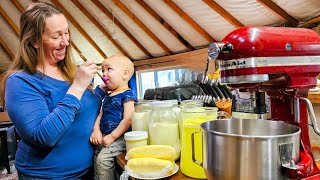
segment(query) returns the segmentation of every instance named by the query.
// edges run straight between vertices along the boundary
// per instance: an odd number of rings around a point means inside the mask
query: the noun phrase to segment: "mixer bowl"
[[[287,161],[292,161],[297,162],[299,158],[300,136],[300,128],[296,126],[282,122],[276,121],[261,120],[241,119],[233,119],[229,120],[215,120],[202,123],[201,126],[203,137],[203,165],[207,178],[211,180],[230,179],[244,180],[269,179],[267,180],[287,179],[285,172],[281,165]]]

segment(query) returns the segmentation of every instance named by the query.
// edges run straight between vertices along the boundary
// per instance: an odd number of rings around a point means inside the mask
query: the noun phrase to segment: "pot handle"
[[[293,179],[300,179],[303,177],[309,176],[313,170],[314,168],[312,162],[312,158],[308,153],[304,152],[300,152],[299,154],[300,158],[300,162],[293,166],[296,168],[292,168],[284,167],[287,168],[287,172],[286,173],[288,178]]]
[[[298,169],[298,168],[293,159],[292,155],[293,147],[293,143],[282,143],[284,144],[279,144],[279,150],[281,165],[286,168],[291,169]]]
[[[225,120],[230,119],[233,117],[227,112],[225,111],[218,111],[217,114],[217,119],[227,119]]]
[[[194,134],[199,133],[201,132],[201,128],[200,130],[192,133],[191,136],[191,140],[192,150],[191,148],[192,152],[191,150],[192,156],[192,161],[198,165],[202,167],[203,167],[203,163],[197,160],[196,161],[195,154],[195,147],[194,138]]]
[[[281,164],[286,170],[287,177],[291,179],[301,179],[299,178],[309,176],[313,169],[312,161],[312,157],[309,154],[304,151],[300,151],[299,153],[300,159],[298,163],[295,163],[295,162],[292,157],[293,145],[293,143],[288,143],[284,144],[280,144],[279,147]]]

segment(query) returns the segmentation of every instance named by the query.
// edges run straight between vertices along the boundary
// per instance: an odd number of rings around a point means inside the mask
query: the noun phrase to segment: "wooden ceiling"
[[[77,64],[81,64],[84,58],[93,60],[98,64],[111,55],[120,54],[128,56],[134,63],[137,70],[147,70],[161,68],[190,67],[196,69],[202,69],[206,59],[206,48],[210,42],[220,41],[229,33],[237,28],[245,26],[278,26],[318,28],[320,20],[320,0],[314,0],[189,0],[44,0],[61,8],[69,22],[72,38],[73,56]],[[37,0],[0,0],[0,71],[6,70],[12,61],[17,51],[19,43],[19,17],[27,5]]]

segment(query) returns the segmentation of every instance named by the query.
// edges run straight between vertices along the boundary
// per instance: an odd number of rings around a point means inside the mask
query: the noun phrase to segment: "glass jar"
[[[182,138],[182,134],[183,128],[182,124],[183,118],[181,117],[181,113],[182,109],[186,109],[184,108],[190,109],[200,107],[204,106],[203,105],[203,101],[201,100],[185,100],[180,102],[182,103],[179,106],[180,111],[177,117],[178,117],[179,126],[180,138],[181,140]]]
[[[205,171],[202,167],[194,163],[192,159],[192,155],[191,151],[192,147],[192,141],[191,137],[194,132],[200,131],[200,124],[207,121],[217,119],[218,109],[215,107],[195,107],[193,108],[183,108],[181,112],[182,124],[181,148],[180,167],[181,171],[186,175],[190,177],[202,179],[206,179]],[[194,137],[195,153],[195,159],[202,162],[202,133],[195,133]]]
[[[145,101],[140,100],[139,101],[135,103],[135,111],[142,111],[147,110],[151,111],[152,109],[152,108],[149,101],[143,100]]]
[[[201,100],[183,100],[185,101],[181,101],[180,106],[180,108],[184,108],[195,107],[202,107],[203,105],[203,101]]]
[[[152,109],[151,105],[148,103],[144,102],[139,104],[140,103],[135,104],[135,111],[132,116],[131,120],[132,120],[131,124],[133,132],[134,131],[147,131],[148,133],[148,125],[149,121],[150,113]]]
[[[178,121],[174,112],[172,109],[172,103],[164,102],[153,102],[151,103],[152,109],[149,121],[149,126],[150,144],[153,145],[168,145],[176,149],[177,155],[177,159],[180,155],[180,141],[179,134]]]
[[[178,104],[178,100],[177,99],[173,99],[171,100],[164,100],[161,102],[167,102],[172,104],[172,109],[174,112],[178,121],[178,126],[181,127],[179,126],[180,118],[180,114],[181,110]],[[181,132],[180,129],[179,127],[179,131]],[[179,134],[180,135],[180,139],[181,139],[181,135]]]

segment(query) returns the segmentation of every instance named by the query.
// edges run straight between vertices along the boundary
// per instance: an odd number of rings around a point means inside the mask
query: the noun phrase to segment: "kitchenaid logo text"
[[[255,57],[236,59],[224,61],[225,60],[218,60],[219,64],[220,70],[230,70],[234,69],[251,68],[264,67],[283,66],[284,64],[287,66],[294,66],[301,65],[299,66],[314,65],[320,65],[320,56],[283,56],[279,57]],[[319,61],[315,61],[316,58]]]
[[[246,65],[246,61],[234,61],[230,62],[224,62],[221,64],[220,65],[221,68],[226,68],[240,66],[245,66]]]

